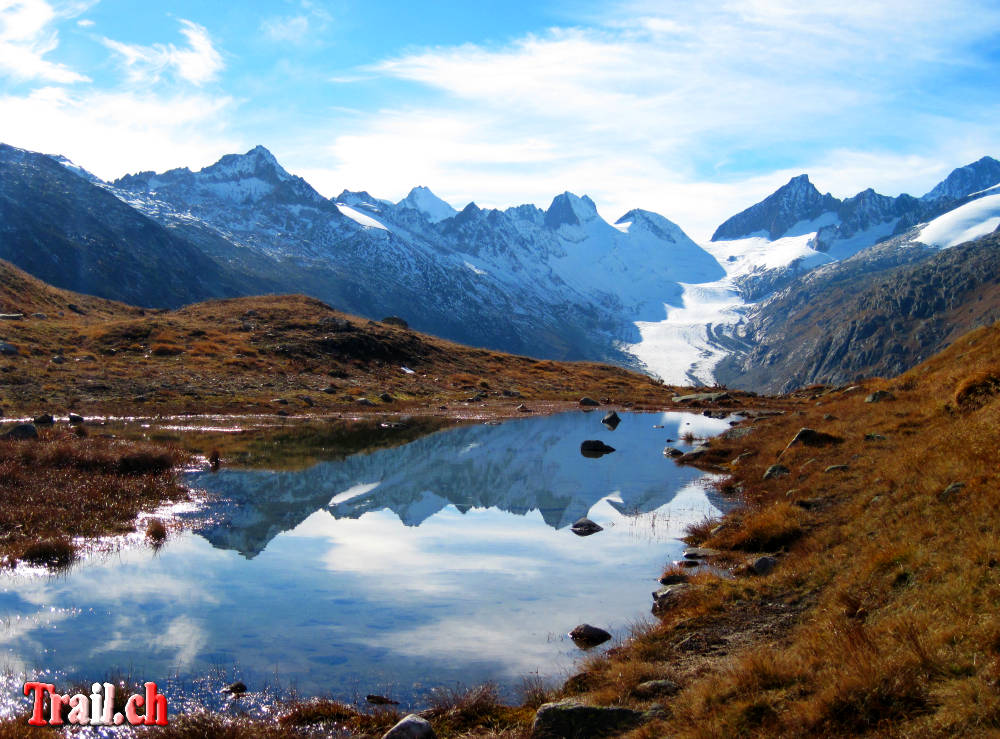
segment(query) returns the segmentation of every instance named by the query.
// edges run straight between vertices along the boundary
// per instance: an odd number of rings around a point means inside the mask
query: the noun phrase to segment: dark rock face
[[[846,384],[868,376],[894,377],[938,352],[966,332],[1000,320],[1000,234],[995,233],[970,243],[939,251],[917,245],[901,247],[899,240],[887,242],[799,279],[751,313],[744,334],[752,349],[724,360],[716,368],[716,380],[732,387],[780,393],[811,384]]]
[[[602,424],[606,426],[610,430],[615,430],[620,423],[621,419],[616,412],[612,411],[606,414],[602,420]]]
[[[810,221],[826,213],[835,211],[841,202],[829,194],[822,195],[809,180],[807,175],[803,174],[793,178],[785,185],[759,203],[726,220],[713,234],[711,241],[737,239],[763,231],[772,240],[785,235],[792,226],[801,221]]]
[[[936,201],[961,198],[990,187],[1000,182],[1000,161],[988,156],[984,157],[978,161],[952,171],[949,176],[920,199],[926,201]]]
[[[589,706],[574,700],[565,700],[557,702],[544,704],[537,711],[531,730],[531,739],[594,739],[619,734],[640,724],[644,718],[642,713],[626,708]]]
[[[581,624],[574,628],[569,634],[570,638],[579,646],[583,648],[591,648],[610,640],[613,636],[605,630],[588,624]]]
[[[583,537],[592,535],[604,530],[601,526],[588,518],[584,517],[573,523],[570,530],[577,535]]]
[[[599,440],[587,440],[581,443],[581,454],[586,457],[592,458],[596,458],[615,451],[614,448]]]

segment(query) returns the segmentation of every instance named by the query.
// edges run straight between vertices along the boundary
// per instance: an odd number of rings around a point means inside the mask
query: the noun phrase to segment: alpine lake
[[[379,421],[205,418],[107,422],[107,430],[125,436],[172,442],[204,454],[218,447],[225,463],[215,472],[206,463],[183,473],[195,500],[156,513],[169,522],[170,537],[156,549],[142,542],[142,534],[97,544],[87,556],[58,573],[24,567],[0,574],[0,627],[7,713],[27,710],[21,687],[25,679],[43,679],[66,687],[104,680],[156,681],[174,713],[203,708],[260,714],[288,696],[321,696],[362,703],[366,694],[385,695],[406,707],[422,705],[430,690],[495,683],[504,696],[515,699],[526,680],[555,685],[571,675],[583,652],[566,634],[584,622],[606,629],[616,638],[595,649],[611,647],[650,616],[651,594],[666,563],[682,557],[684,527],[734,505],[712,489],[713,477],[664,456],[665,445],[689,450],[693,441],[723,432],[731,420],[681,412],[625,413],[614,430],[602,424],[603,411],[580,412],[453,426],[418,418]],[[602,440],[616,451],[598,456],[583,456],[581,441]],[[604,530],[580,537],[570,527],[585,516]],[[249,693],[234,701],[220,689],[238,679]]]

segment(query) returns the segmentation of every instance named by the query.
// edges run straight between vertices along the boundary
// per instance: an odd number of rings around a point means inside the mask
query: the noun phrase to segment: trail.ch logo
[[[53,684],[36,681],[27,681],[23,688],[25,697],[33,694],[33,711],[27,723],[33,726],[57,726],[65,723],[80,725],[102,726],[123,725],[126,721],[131,725],[167,725],[167,698],[159,693],[155,682],[144,682],[145,694],[132,694],[126,702],[123,713],[114,711],[116,686],[111,683],[93,683],[91,696],[81,693],[73,695],[58,693]],[[48,695],[49,718],[45,719],[45,701]],[[68,715],[64,715],[64,709],[68,709]],[[144,714],[138,711],[144,708]]]

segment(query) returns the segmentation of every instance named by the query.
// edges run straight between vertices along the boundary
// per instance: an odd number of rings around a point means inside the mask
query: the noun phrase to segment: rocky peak
[[[437,196],[428,188],[424,186],[418,186],[411,189],[408,195],[397,204],[401,207],[419,211],[432,223],[436,223],[456,215],[457,211],[449,204]]]
[[[788,183],[763,200],[729,219],[721,225],[712,236],[712,241],[736,239],[762,233],[772,240],[785,235],[795,223],[814,220],[824,213],[836,211],[841,202],[829,194],[821,194],[809,180],[808,175],[802,174],[790,179]]]
[[[554,230],[563,225],[579,225],[598,217],[595,203],[586,195],[580,197],[567,191],[555,197],[545,214],[545,226]]]
[[[950,200],[961,198],[1000,183],[1000,162],[989,156],[985,156],[975,162],[954,170],[943,180],[921,198],[923,201]]]
[[[615,225],[631,234],[642,232],[649,233],[662,240],[673,243],[689,242],[690,240],[680,227],[660,214],[642,209],[633,209],[616,221]]]

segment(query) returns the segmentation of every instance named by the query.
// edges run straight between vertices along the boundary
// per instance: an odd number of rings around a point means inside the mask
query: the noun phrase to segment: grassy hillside
[[[943,352],[896,379],[849,387],[808,389],[794,398],[798,407],[782,416],[758,420],[746,437],[715,441],[701,464],[732,474],[726,485],[742,491],[748,506],[719,521],[708,521],[692,530],[691,543],[721,550],[715,561],[735,576],[695,575],[690,588],[628,647],[594,661],[565,691],[593,702],[650,705],[636,695],[637,685],[649,679],[673,679],[681,689],[662,701],[665,717],[634,732],[634,737],[813,736],[985,736],[1000,732],[1000,466],[1000,325],[994,324],[964,336]],[[823,445],[788,444],[803,426],[832,435]],[[778,564],[771,575],[757,577],[746,564],[765,553],[775,556]],[[785,475],[763,479],[775,463],[788,469]],[[865,401],[879,389],[891,394],[875,403]]]
[[[223,412],[298,414],[353,410],[426,409],[456,403],[478,408],[484,403],[503,403],[512,408],[521,403],[579,399],[582,393],[619,402],[664,404],[672,391],[641,374],[597,363],[559,363],[467,347],[393,325],[341,314],[318,300],[300,296],[272,296],[211,301],[172,311],[143,310],[50,287],[10,265],[0,261],[0,312],[24,314],[21,320],[0,320],[0,339],[16,348],[18,354],[0,356],[0,404],[7,416],[51,413],[190,413]]]

